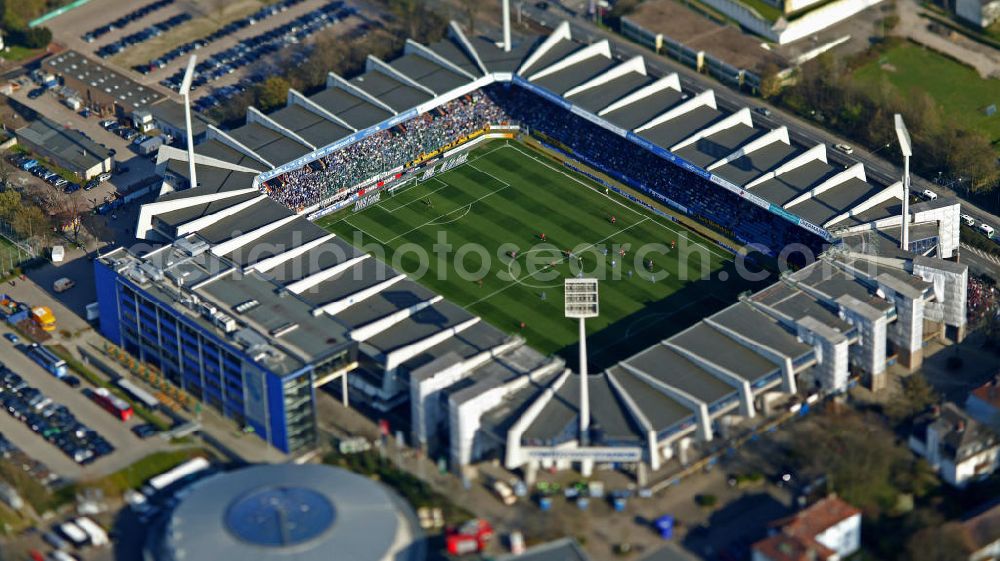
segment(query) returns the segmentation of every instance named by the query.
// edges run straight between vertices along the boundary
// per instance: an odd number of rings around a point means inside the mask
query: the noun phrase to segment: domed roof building
[[[223,559],[246,561],[292,560],[301,561],[340,559],[347,561],[423,561],[425,551],[411,509],[380,484],[346,470],[320,465],[279,464],[254,466],[217,474],[197,482],[179,492],[177,505],[164,517],[147,542],[146,558],[157,561],[216,561]]]

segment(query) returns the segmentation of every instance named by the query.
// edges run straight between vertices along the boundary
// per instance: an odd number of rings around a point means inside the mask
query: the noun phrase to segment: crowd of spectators
[[[802,244],[818,254],[824,242],[821,238],[721,188],[705,179],[667,162],[624,138],[600,127],[519,87],[508,84],[497,84],[474,92],[388,130],[378,132],[306,166],[273,179],[265,184],[272,198],[296,210],[350,196],[354,189],[488,125],[517,124],[579,160],[712,227],[742,243],[758,243],[765,253],[775,255],[792,243]]]
[[[636,146],[633,142],[604,129],[521,88],[512,86],[492,86],[486,90],[507,113],[513,122],[517,122],[525,129],[543,132],[545,137],[556,140],[556,148],[571,152],[572,156],[643,192],[647,195],[679,210],[743,243],[757,243],[765,248],[764,253],[777,256],[786,246],[794,243],[801,244],[818,254],[825,240],[776,215],[702,178],[665,161],[660,157]],[[792,259],[798,259],[802,255],[796,254]]]
[[[292,209],[299,210],[341,196],[349,196],[351,189],[385,173],[417,160],[421,157],[489,125],[505,124],[509,120],[503,110],[481,91],[476,91],[414,118],[391,129],[377,132],[301,168],[273,179],[266,183],[269,196]]]
[[[1000,292],[992,281],[988,282],[970,275],[968,282],[967,299],[967,311],[969,324],[975,327],[986,320],[1000,316]]]

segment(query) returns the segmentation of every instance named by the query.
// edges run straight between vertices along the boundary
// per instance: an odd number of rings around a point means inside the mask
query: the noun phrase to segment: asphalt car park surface
[[[0,359],[6,367],[18,375],[28,384],[38,389],[55,402],[66,406],[80,422],[98,433],[114,447],[114,452],[82,467],[65,455],[53,444],[46,441],[27,426],[4,411],[0,413],[0,430],[11,442],[31,456],[48,465],[50,469],[64,479],[79,480],[103,476],[122,469],[153,452],[168,446],[165,441],[157,437],[141,439],[131,432],[132,427],[144,424],[142,419],[134,416],[127,422],[120,421],[88,398],[82,390],[94,388],[84,381],[79,389],[75,389],[48,373],[4,338],[0,343]],[[9,332],[5,327],[2,332]]]

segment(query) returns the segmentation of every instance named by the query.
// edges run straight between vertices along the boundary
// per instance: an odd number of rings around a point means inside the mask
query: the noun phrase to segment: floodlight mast
[[[180,88],[180,93],[184,99],[186,130],[187,149],[189,164],[189,168],[190,188],[198,187],[194,154],[194,145],[190,101],[190,90],[196,63],[196,55],[192,55],[189,60]]]
[[[564,280],[565,304],[565,317],[578,319],[579,325],[580,416],[580,443],[585,446],[589,443],[589,432],[590,418],[588,374],[585,326],[585,319],[591,317],[597,317],[599,313],[598,284],[597,279],[581,278],[569,278]]]
[[[912,145],[910,136],[902,117],[899,113],[894,115],[895,129],[904,161],[904,172],[902,180],[903,190],[902,202],[901,249],[907,252],[909,245],[909,209],[910,177],[909,164],[912,153]]]
[[[505,52],[511,52],[511,25],[510,4],[510,0],[502,0],[503,48]]]

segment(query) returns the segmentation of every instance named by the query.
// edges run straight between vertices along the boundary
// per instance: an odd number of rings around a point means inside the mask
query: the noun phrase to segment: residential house
[[[981,28],[989,27],[1000,15],[1000,0],[954,0],[954,11],[956,16],[965,22]]]
[[[917,454],[925,458],[947,483],[960,488],[977,479],[988,476],[996,470],[1000,445],[995,432],[973,418],[954,403],[947,403],[942,406],[936,406],[915,420],[909,440],[909,447]]]
[[[995,431],[1000,431],[1000,375],[972,391],[966,401],[965,411],[979,422],[991,428]]]
[[[861,525],[861,511],[835,495],[829,495],[790,517],[776,521],[771,526],[770,535],[752,545],[752,561],[838,561],[855,553],[860,547]]]

